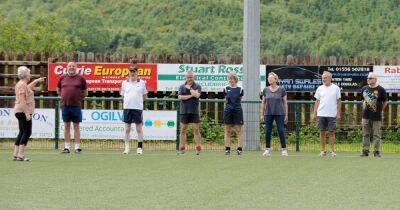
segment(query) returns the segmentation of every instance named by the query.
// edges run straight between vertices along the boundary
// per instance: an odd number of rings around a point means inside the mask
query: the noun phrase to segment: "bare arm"
[[[57,89],[56,90],[58,95],[61,95],[61,89],[57,87]]]
[[[147,94],[143,94],[143,101],[144,101],[148,98]]]
[[[88,89],[86,89],[82,92],[82,96],[83,98],[88,96]]]
[[[193,97],[193,95],[178,95],[178,99],[183,100],[187,100]]]
[[[313,117],[314,121],[317,115],[317,112],[319,104],[320,104],[320,100],[317,99],[314,104],[313,115]]]
[[[388,102],[386,100],[383,104],[382,109],[382,111],[384,111],[388,104]]]
[[[41,82],[44,82],[45,77],[41,77],[41,78],[36,79],[30,83],[29,82],[28,87],[29,89],[34,91],[37,84]]]
[[[260,105],[261,112],[261,116],[264,116],[265,112],[264,114],[265,108],[264,110],[265,106],[266,100],[265,96],[262,96],[261,107]]]
[[[340,119],[341,117],[341,110],[342,104],[341,99],[337,99],[337,118]]]
[[[285,111],[285,123],[289,122],[288,121],[288,103],[287,96],[286,94],[283,98],[283,100]]]

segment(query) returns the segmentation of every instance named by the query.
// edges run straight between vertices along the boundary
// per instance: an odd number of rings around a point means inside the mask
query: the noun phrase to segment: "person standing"
[[[236,133],[237,139],[237,155],[241,155],[243,151],[242,149],[243,145],[243,135],[242,131],[243,121],[243,112],[241,104],[241,100],[243,96],[243,89],[237,85],[238,81],[237,75],[231,72],[228,77],[229,82],[228,86],[224,87],[223,94],[225,95],[226,103],[224,110],[223,120],[225,125],[225,154],[230,156],[231,147],[230,149],[231,143],[231,129],[234,128]]]
[[[199,104],[199,100],[201,93],[201,86],[195,82],[194,75],[193,71],[189,71],[185,75],[186,79],[185,83],[180,86],[178,92],[178,99],[181,100],[180,107],[181,126],[180,135],[180,139],[179,154],[184,154],[186,147],[186,132],[189,124],[193,125],[194,140],[196,145],[195,150],[196,148],[196,155],[200,155],[201,149],[201,138],[200,127]]]
[[[137,73],[138,69],[135,65],[129,68],[130,73],[128,79],[122,82],[121,87],[120,93],[123,98],[123,121],[125,124],[125,135],[124,139],[125,147],[123,154],[129,154],[130,150],[130,142],[131,124],[134,123],[138,137],[137,139],[138,143],[137,150],[137,154],[143,154],[143,110],[144,106],[143,104],[147,97],[148,92],[146,88],[146,84],[144,80],[139,79]]]
[[[29,139],[32,133],[32,116],[34,112],[35,104],[34,95],[34,91],[37,84],[43,82],[45,78],[43,77],[36,79],[30,83],[29,82],[31,78],[30,69],[25,66],[19,66],[17,72],[19,80],[15,86],[15,94],[16,98],[15,102],[14,111],[15,115],[18,120],[19,132],[14,145],[13,160],[18,161],[30,161],[30,158],[25,157],[25,149],[27,145]]]
[[[286,147],[286,142],[284,130],[285,130],[284,126],[288,121],[288,107],[286,90],[282,87],[278,86],[279,76],[272,72],[268,74],[268,80],[269,86],[264,89],[262,95],[262,102],[261,107],[262,111],[262,115],[263,119],[264,117],[266,137],[265,135],[266,144],[266,148],[262,156],[270,157],[271,136],[273,123],[275,120],[282,150],[281,155],[284,156],[289,156]]]
[[[74,133],[74,141],[75,139],[74,149],[75,153],[79,153],[83,150],[79,149],[80,137],[79,123],[82,122],[82,110],[81,110],[83,98],[87,96],[88,92],[86,80],[83,76],[77,74],[77,66],[75,62],[69,62],[67,65],[67,74],[60,77],[57,84],[57,92],[61,97],[62,118],[65,126],[65,131],[64,135],[65,143],[65,147],[62,151],[62,153],[66,154],[70,153],[70,140],[71,136],[70,132],[71,126],[71,122],[73,123]]]
[[[368,85],[362,88],[361,93],[363,98],[362,119],[363,141],[363,147],[361,157],[368,157],[370,148],[371,140],[375,141],[374,157],[381,157],[381,136],[382,118],[382,114],[383,110],[387,107],[387,97],[386,90],[382,86],[378,85],[377,80],[377,74],[370,72],[367,78]]]
[[[320,157],[326,157],[326,133],[329,132],[329,138],[331,147],[330,156],[332,158],[336,156],[334,148],[335,136],[336,124],[336,120],[339,120],[341,117],[341,93],[340,88],[336,85],[332,83],[332,76],[330,72],[324,70],[322,77],[323,85],[318,87],[314,96],[316,99],[314,106],[313,114],[313,118],[314,122],[317,118],[317,124],[320,130],[321,150]]]

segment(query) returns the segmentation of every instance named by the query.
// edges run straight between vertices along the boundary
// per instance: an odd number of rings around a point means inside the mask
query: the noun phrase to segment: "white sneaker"
[[[326,157],[326,151],[321,151],[319,155],[321,157]]]
[[[332,151],[330,153],[330,157],[333,158],[336,156],[336,153]]]
[[[129,154],[130,150],[129,148],[125,148],[124,152],[122,153],[125,154]]]
[[[281,155],[286,157],[289,156],[287,150],[282,150]]]
[[[270,150],[268,149],[266,149],[264,153],[262,155],[266,157],[270,157]]]
[[[141,148],[137,148],[137,154],[141,155],[142,153],[143,155],[143,149]]]

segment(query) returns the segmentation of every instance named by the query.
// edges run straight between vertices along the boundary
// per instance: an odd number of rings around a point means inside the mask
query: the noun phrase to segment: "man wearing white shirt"
[[[330,72],[326,71],[322,75],[323,85],[318,87],[314,96],[316,99],[314,106],[313,119],[314,121],[317,117],[317,123],[320,130],[321,148],[321,152],[319,156],[326,157],[326,132],[329,132],[329,136],[331,148],[330,157],[332,158],[336,155],[334,151],[334,147],[336,124],[336,120],[340,119],[341,113],[341,93],[340,88],[336,85],[332,83],[332,76]]]
[[[129,76],[126,80],[122,82],[120,94],[123,96],[123,122],[125,122],[125,138],[124,136],[125,145],[124,154],[128,154],[130,151],[130,140],[131,124],[133,123],[135,124],[138,137],[138,141],[137,154],[143,154],[143,133],[142,129],[143,125],[143,104],[147,96],[148,90],[147,92],[145,81],[138,78],[137,71],[137,67],[133,66],[129,68],[130,73]]]

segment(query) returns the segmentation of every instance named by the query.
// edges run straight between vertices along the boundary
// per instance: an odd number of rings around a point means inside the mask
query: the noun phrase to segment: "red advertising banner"
[[[122,81],[126,79],[129,74],[129,67],[133,65],[129,63],[77,63],[77,72],[85,78],[87,82],[89,91],[119,91],[121,86]],[[135,64],[138,68],[138,76],[146,82],[146,86],[148,91],[157,91],[157,64]],[[57,85],[58,80],[61,75],[66,74],[67,70],[67,63],[48,63],[48,91],[56,91]]]

